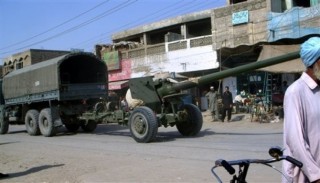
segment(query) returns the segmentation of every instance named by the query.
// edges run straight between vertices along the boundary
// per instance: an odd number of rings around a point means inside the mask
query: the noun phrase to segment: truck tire
[[[39,122],[38,124],[39,116],[39,112],[37,110],[31,109],[32,110],[28,110],[25,117],[25,123],[26,129],[28,134],[32,136],[40,135]]]
[[[93,132],[96,128],[97,127],[97,123],[93,120],[89,120],[88,122],[83,122],[81,125],[81,129],[82,127],[83,131],[88,132]]]
[[[198,134],[202,127],[203,121],[202,115],[201,112],[198,107],[192,104],[186,104],[182,106],[182,109],[186,112],[188,116],[185,119],[187,120],[183,121],[182,121],[176,124],[176,126],[179,132],[184,136],[194,136]]]
[[[154,140],[157,134],[158,130],[158,126],[157,119],[154,113],[150,108],[143,106],[134,109],[132,113],[129,117],[129,126],[130,132],[135,141],[141,143],[146,143],[150,142]]]
[[[9,122],[5,117],[5,113],[4,109],[5,110],[3,106],[1,106],[0,109],[0,135],[5,134],[8,132],[9,128]]]
[[[39,127],[42,135],[46,137],[50,137],[55,135],[57,130],[55,126],[54,125],[54,121],[51,113],[51,109],[49,108],[44,108],[46,109],[42,109],[39,115]]]

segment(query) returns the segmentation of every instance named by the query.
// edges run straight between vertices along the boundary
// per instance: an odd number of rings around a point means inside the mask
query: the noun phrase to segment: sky
[[[115,33],[154,22],[194,12],[222,7],[226,5],[226,0],[0,0],[0,64],[2,64],[3,59],[13,54],[32,49],[65,50],[77,49],[92,52],[95,44],[105,44],[112,43],[111,36]]]

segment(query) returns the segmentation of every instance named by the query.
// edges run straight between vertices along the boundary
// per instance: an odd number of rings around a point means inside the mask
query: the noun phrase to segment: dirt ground
[[[56,137],[31,136],[27,134],[23,125],[11,125],[8,134],[0,136],[0,172],[10,174],[8,178],[0,179],[0,182],[59,182],[63,183],[84,182],[217,182],[210,170],[216,160],[221,158],[229,160],[249,158],[268,158],[268,148],[274,145],[282,146],[282,121],[275,123],[263,123],[251,122],[248,114],[233,115],[233,119],[230,123],[212,122],[209,112],[203,112],[204,122],[202,130],[197,137],[189,138],[182,137],[177,131],[175,127],[165,128],[160,128],[155,142],[145,144],[136,142],[130,137],[130,133],[127,127],[115,125],[99,125],[94,133],[88,134],[80,131],[76,134],[72,134],[62,128]],[[248,182],[281,182],[281,176],[271,168],[252,168],[248,176]],[[218,172],[221,177],[230,178],[224,170],[219,169]],[[281,164],[276,164],[281,170]],[[228,180],[224,178],[224,182],[228,182]]]

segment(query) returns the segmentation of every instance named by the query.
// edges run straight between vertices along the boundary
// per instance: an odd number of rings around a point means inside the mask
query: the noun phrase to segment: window
[[[16,69],[20,69],[23,68],[23,62],[21,61],[17,63],[16,64]]]
[[[318,0],[299,0],[271,0],[271,10],[272,12],[276,12],[280,13],[285,11],[294,7],[310,7],[310,3],[311,1],[312,5],[316,5],[318,2]]]
[[[230,4],[235,4],[247,1],[248,0],[230,0],[230,2],[229,0]]]

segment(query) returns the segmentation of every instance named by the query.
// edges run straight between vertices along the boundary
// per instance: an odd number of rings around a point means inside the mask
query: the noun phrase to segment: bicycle
[[[251,118],[251,122],[255,122],[256,121],[261,123],[266,122],[270,122],[270,118],[269,120],[267,105],[264,102],[261,96],[254,96],[254,98],[252,98],[252,101],[250,107]]]
[[[238,160],[228,161],[221,159],[219,159],[215,161],[215,165],[211,170],[212,173],[218,181],[219,183],[223,183],[222,182],[220,178],[214,171],[214,169],[221,166],[225,168],[230,175],[233,175],[233,177],[230,181],[230,183],[246,183],[246,177],[249,169],[249,165],[252,164],[262,164],[270,167],[275,169],[279,172],[281,173],[281,171],[276,169],[276,168],[269,164],[279,161],[286,160],[299,167],[300,168],[304,165],[299,161],[289,156],[287,156],[283,155],[283,149],[277,146],[276,146],[269,148],[269,155],[273,158],[269,159],[244,159]],[[238,175],[235,174],[236,170],[232,167],[235,165],[239,165],[239,168]],[[288,180],[287,176],[285,178]]]

